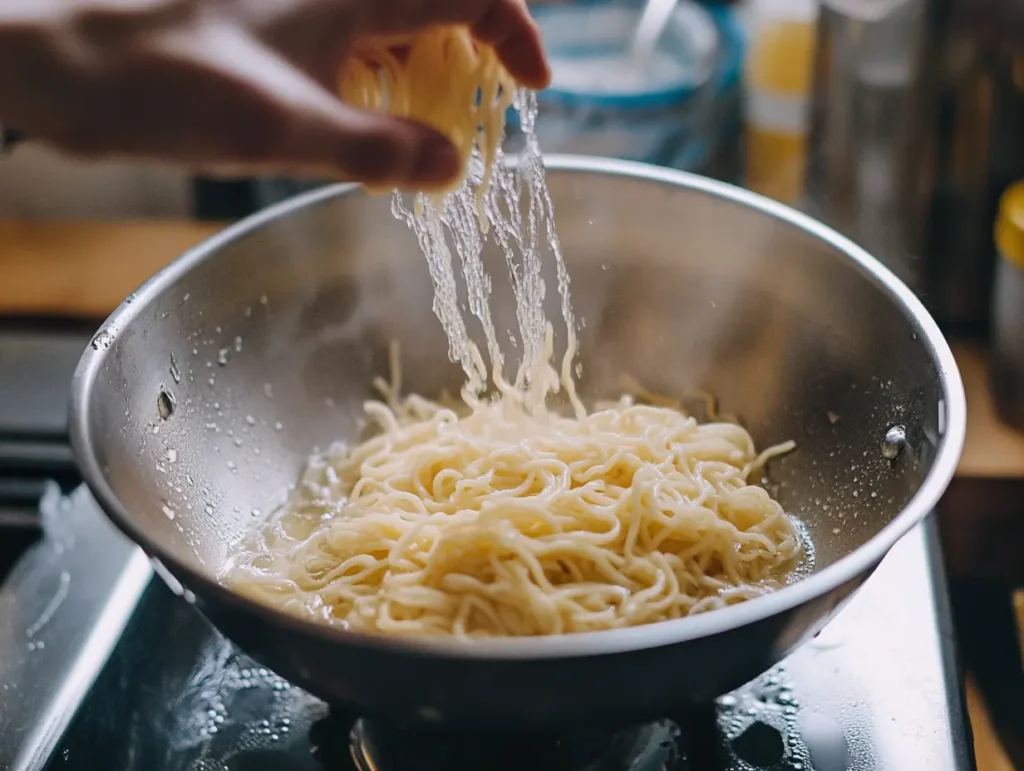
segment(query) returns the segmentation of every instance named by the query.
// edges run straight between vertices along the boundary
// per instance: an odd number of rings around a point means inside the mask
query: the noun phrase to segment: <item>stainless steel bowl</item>
[[[468,645],[445,639],[396,640],[346,633],[290,618],[236,596],[217,582],[235,541],[281,500],[312,449],[351,435],[373,376],[386,373],[388,341],[402,342],[406,387],[430,395],[460,382],[460,372],[448,363],[446,340],[431,311],[432,289],[425,262],[408,230],[391,217],[388,199],[370,197],[354,186],[331,187],[277,206],[224,231],[161,272],[112,315],[86,352],[76,376],[71,424],[74,444],[87,482],[114,522],[153,556],[166,580],[255,658],[318,695],[374,715],[412,721],[538,723],[648,715],[726,692],[758,675],[820,629],[898,540],[929,513],[953,475],[965,433],[965,395],[950,349],[917,299],[873,258],[823,225],[739,189],[694,176],[623,162],[557,156],[549,160],[549,181],[582,328],[582,391],[589,396],[619,395],[624,373],[665,394],[714,393],[724,411],[737,414],[761,445],[795,438],[799,450],[772,466],[770,484],[783,503],[806,522],[817,550],[814,575],[763,599],[698,616],[639,628],[556,638],[494,640]],[[484,254],[495,278],[493,306],[499,328],[512,326],[515,316],[503,260],[496,251]],[[548,317],[557,318],[557,297],[550,291]]]

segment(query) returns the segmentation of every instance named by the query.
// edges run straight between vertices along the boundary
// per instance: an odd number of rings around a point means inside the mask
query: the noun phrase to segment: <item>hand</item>
[[[441,23],[469,24],[477,38],[494,46],[509,72],[527,87],[544,87],[550,78],[539,34],[522,0],[159,0],[5,0],[0,3],[0,122],[20,128],[26,135],[80,155],[148,158],[208,170],[352,179],[380,186],[427,187],[449,182],[460,171],[459,159],[449,141],[430,127],[348,107],[335,96],[340,65],[359,39],[410,34]]]

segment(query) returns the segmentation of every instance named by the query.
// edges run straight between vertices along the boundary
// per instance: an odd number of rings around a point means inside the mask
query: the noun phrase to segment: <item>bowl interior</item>
[[[845,251],[844,242],[744,193],[681,175],[636,176],[637,167],[595,164],[589,169],[569,163],[550,169],[549,180],[580,328],[581,392],[588,397],[619,396],[626,375],[653,391],[686,398],[709,392],[751,431],[759,445],[794,439],[799,449],[770,467],[769,485],[786,507],[805,521],[815,544],[818,571],[859,547],[895,518],[922,484],[942,439],[945,407],[942,374],[927,335],[887,282]],[[433,292],[426,264],[411,233],[391,216],[389,200],[343,187],[273,211],[205,245],[159,276],[116,313],[94,343],[82,371],[86,433],[105,482],[122,505],[129,530],[206,578],[216,578],[239,537],[281,502],[312,449],[352,435],[374,376],[387,374],[389,341],[400,342],[405,390],[432,396],[461,384],[461,371],[448,360],[446,338],[431,309]],[[489,247],[483,255],[493,282],[492,308],[498,332],[515,328],[515,305],[503,256]],[[882,456],[883,437],[896,425],[906,427],[907,446],[894,462]],[[559,319],[552,262],[548,255],[547,317]]]

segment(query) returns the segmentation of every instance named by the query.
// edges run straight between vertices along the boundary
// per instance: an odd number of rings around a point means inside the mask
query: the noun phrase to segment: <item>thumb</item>
[[[323,110],[297,112],[280,147],[280,162],[308,163],[322,166],[337,175],[369,185],[429,189],[443,187],[455,181],[461,171],[461,160],[453,144],[439,132],[422,124],[358,109],[337,102],[324,106]]]
[[[422,188],[436,188],[454,182],[461,170],[461,161],[454,145],[438,131],[422,124],[348,106],[291,63],[251,39],[245,43],[260,48],[259,55],[236,53],[230,57],[241,76],[268,114],[263,121],[240,120],[235,127],[242,139],[240,148],[249,147],[251,157],[237,159],[293,169],[316,169],[331,176],[339,176],[371,185]]]

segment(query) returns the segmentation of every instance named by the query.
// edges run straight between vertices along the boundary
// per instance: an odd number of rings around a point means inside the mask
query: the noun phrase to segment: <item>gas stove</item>
[[[643,725],[583,727],[555,735],[510,735],[500,730],[463,734],[396,727],[330,707],[251,661],[214,630],[196,610],[155,580],[147,558],[113,529],[85,490],[76,489],[60,439],[66,390],[48,391],[25,378],[5,377],[14,350],[22,374],[32,359],[54,378],[69,376],[75,340],[63,340],[64,349],[0,335],[0,480],[0,543],[20,544],[17,554],[0,555],[0,569],[9,568],[0,585],[0,767],[9,771],[84,769],[215,771],[397,771],[535,769],[539,771],[785,771],[965,771],[974,767],[971,737],[954,646],[947,592],[934,524],[930,521],[903,540],[840,615],[818,636],[775,669],[714,704],[690,708]],[[29,402],[51,405],[27,423]],[[7,393],[16,379],[25,393]]]

